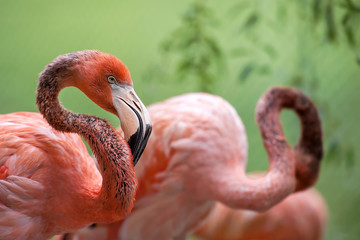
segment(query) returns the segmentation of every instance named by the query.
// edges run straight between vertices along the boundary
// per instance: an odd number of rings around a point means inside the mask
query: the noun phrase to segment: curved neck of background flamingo
[[[99,170],[103,178],[101,192],[94,200],[100,204],[93,204],[96,206],[101,206],[101,213],[106,214],[107,213],[113,216],[117,220],[130,212],[134,199],[137,184],[130,149],[124,138],[105,120],[94,116],[83,114],[74,113],[64,108],[60,103],[58,99],[59,92],[62,88],[56,78],[52,77],[47,77],[43,74],[39,80],[37,95],[37,103],[39,110],[52,127],[59,131],[66,132],[76,133],[82,136],[89,144],[99,163]]]
[[[238,174],[231,173],[222,175],[218,181],[217,186],[223,186],[219,189],[213,189],[216,195],[216,199],[233,208],[241,208],[261,211],[266,210],[278,203],[295,190],[303,189],[310,186],[316,181],[320,162],[322,155],[321,124],[318,117],[316,108],[310,100],[300,92],[294,89],[284,88],[274,88],[269,91],[259,100],[256,112],[257,122],[261,132],[264,146],[268,154],[269,162],[269,171],[265,176],[254,179],[249,178],[244,172],[238,171]],[[290,108],[294,110],[300,118],[302,131],[301,138],[294,151],[288,143],[284,135],[280,121],[280,111],[284,108]]]
[[[283,132],[279,116],[282,109],[285,108],[292,109],[299,117],[301,125],[301,137],[293,150],[296,169],[296,191],[303,190],[313,185],[317,180],[320,167],[320,163],[323,155],[322,132],[321,123],[316,107],[308,97],[298,90],[290,88],[282,88],[274,88],[267,92],[259,101],[257,108],[257,120],[263,139],[264,145],[268,153],[269,159],[275,158],[285,151],[288,144]]]

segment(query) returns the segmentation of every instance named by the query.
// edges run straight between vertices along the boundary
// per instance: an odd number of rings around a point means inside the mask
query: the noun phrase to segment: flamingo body
[[[137,199],[133,213],[125,220],[121,235],[125,239],[143,239],[147,236],[151,239],[169,239],[174,236],[180,236],[196,225],[200,219],[208,214],[213,207],[215,198],[212,194],[209,183],[214,182],[214,178],[221,178],[228,171],[241,171],[246,164],[247,158],[247,141],[244,127],[234,108],[220,97],[207,94],[187,94],[179,97],[175,97],[158,104],[150,105],[148,109],[153,123],[153,133],[141,161],[136,170],[140,185],[136,197]],[[158,231],[154,231],[154,226],[162,226]],[[229,138],[236,136],[236,140]],[[155,215],[156,211],[162,214]]]
[[[134,240],[143,239],[165,240],[170,239],[185,239],[190,232],[200,225],[215,207],[217,201],[230,207],[260,211],[265,211],[278,203],[291,193],[299,186],[306,186],[316,178],[319,161],[316,157],[306,155],[307,163],[311,163],[314,168],[308,168],[304,164],[301,156],[288,145],[281,131],[281,126],[276,124],[279,120],[276,114],[272,115],[272,111],[279,111],[276,102],[282,99],[290,106],[295,103],[294,109],[298,109],[296,98],[304,95],[292,89],[272,89],[259,101],[258,120],[264,140],[264,144],[269,154],[270,169],[263,177],[255,179],[248,176],[245,171],[247,162],[247,140],[245,130],[242,122],[235,110],[229,103],[220,97],[208,94],[198,93],[187,94],[172,98],[148,107],[153,124],[153,131],[140,162],[135,170],[139,181],[139,186],[133,211],[127,218],[122,221],[108,225],[100,225],[67,235],[65,239],[77,239],[80,235],[86,239],[91,239],[97,231],[107,232],[103,239],[111,240],[118,239]],[[314,139],[319,137],[319,123],[312,104],[305,105],[308,101],[305,97],[302,102],[305,106],[300,114],[302,120],[315,117],[310,125],[303,126],[303,131],[307,138],[307,133],[314,130]],[[297,180],[295,173],[301,168],[303,173],[312,173],[306,183]],[[321,142],[314,142],[313,147],[318,149]],[[291,99],[291,103],[286,102]],[[310,112],[305,109],[310,108]]]
[[[316,190],[312,189],[301,192],[294,193],[266,212],[261,213],[238,209],[232,209],[227,207],[220,203],[217,203],[215,208],[205,222],[195,233],[196,239],[211,240],[303,240],[321,240],[325,232],[327,220],[327,211],[326,202]]]
[[[39,78],[36,103],[41,114],[23,112],[0,115],[0,239],[14,240],[19,239],[47,239],[55,235],[81,228],[95,222],[109,223],[124,218],[132,210],[137,183],[134,167],[146,144],[151,128],[147,111],[134,92],[129,72],[125,65],[118,59],[112,55],[92,50],[87,50],[59,56],[45,67]],[[62,107],[57,97],[60,91],[67,86],[76,86],[102,108],[117,115],[121,121],[125,138],[104,119],[84,114],[74,113]],[[88,142],[97,159],[97,165],[87,152],[80,135]]]
[[[7,234],[15,239],[38,238],[44,234],[51,238],[52,232],[42,227],[53,228],[57,232],[62,232],[66,229],[75,229],[83,225],[84,218],[93,213],[88,209],[78,208],[82,204],[89,204],[84,201],[88,196],[96,196],[100,191],[102,183],[102,178],[80,137],[76,134],[59,132],[50,127],[40,114],[20,112],[11,114],[0,115],[0,164],[8,170],[8,177],[0,181],[0,229],[0,237]],[[65,220],[61,215],[69,215],[70,212],[72,221]],[[86,210],[81,213],[78,209]]]

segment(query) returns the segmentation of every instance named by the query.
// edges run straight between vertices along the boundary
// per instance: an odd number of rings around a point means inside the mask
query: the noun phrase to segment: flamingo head
[[[117,58],[109,54],[93,50],[87,50],[79,52],[73,53],[71,57],[73,63],[69,70],[72,74],[63,84],[61,87],[72,86],[79,88],[84,93],[94,102],[102,108],[116,115],[120,119],[121,127],[124,133],[126,139],[132,151],[134,164],[135,165],[139,159],[146,145],[151,132],[152,127],[149,114],[146,108],[137,95],[134,90],[130,74],[126,66]]]

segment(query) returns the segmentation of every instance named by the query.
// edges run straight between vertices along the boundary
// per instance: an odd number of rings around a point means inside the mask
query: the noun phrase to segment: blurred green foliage
[[[323,124],[326,153],[317,187],[327,200],[330,212],[329,224],[326,240],[352,240],[360,237],[360,190],[359,186],[360,170],[360,150],[357,146],[360,134],[359,121],[360,86],[359,29],[359,2],[354,0],[269,0],[207,1],[202,0],[166,1],[162,0],[144,1],[123,1],[107,0],[95,2],[83,1],[39,1],[10,1],[0,0],[0,74],[0,113],[19,111],[37,111],[34,100],[37,76],[46,64],[60,54],[85,49],[99,49],[119,57],[130,68],[136,92],[146,105],[183,93],[193,91],[208,91],[221,96],[234,105],[246,126],[249,142],[249,158],[248,171],[267,169],[266,156],[254,118],[255,102],[267,88],[276,85],[296,86],[306,92],[319,107]],[[78,90],[70,88],[64,90],[60,97],[64,105],[73,111],[95,114],[108,119],[115,125],[119,124],[117,119],[91,102]],[[285,111],[281,116],[287,136],[292,144],[296,142],[299,132],[298,120],[294,114]]]
[[[212,87],[215,81],[220,81],[224,72],[225,60],[218,39],[214,37],[214,32],[211,36],[205,31],[219,24],[208,2],[204,0],[197,0],[190,4],[186,11],[181,15],[181,26],[171,33],[169,38],[164,41],[161,46],[165,53],[179,59],[176,64],[175,79],[182,81],[186,78],[190,78],[198,83],[199,91],[213,92]],[[266,9],[260,9],[261,1],[239,1],[228,10],[228,17],[223,18],[222,24],[233,21],[238,23],[237,35],[250,45],[246,48],[240,45],[230,50],[230,56],[237,58],[246,58],[246,63],[239,70],[237,78],[240,83],[246,80],[253,74],[268,76],[271,70],[271,60],[279,54],[271,42],[266,39],[261,39],[261,25],[267,25],[269,20],[266,15]],[[317,92],[319,78],[314,70],[306,70],[302,65],[300,71],[295,72],[288,80],[288,84],[306,91],[317,103],[324,118],[329,119],[323,123],[328,125],[327,129],[331,129],[328,133],[328,137],[325,141],[325,152],[327,159],[340,163],[339,159],[344,159],[350,167],[354,162],[354,144],[343,145],[341,141],[345,134],[340,134],[337,130],[343,122],[330,114],[327,104]],[[312,14],[316,24],[320,23],[320,18],[324,18],[326,30],[325,38],[329,39],[328,44],[334,43],[338,36],[334,15],[335,3],[331,0],[326,1],[314,0],[313,2],[299,1],[298,18]],[[360,18],[350,24],[348,19],[344,25],[344,19],[355,18],[357,13],[358,9],[350,0],[346,0],[340,4],[347,10],[341,23],[351,48],[355,47],[356,43],[353,32],[356,24],[360,24]],[[276,5],[279,16],[276,20],[276,24],[280,24],[285,20],[284,16],[288,10],[284,8],[283,4]],[[309,16],[303,27],[297,29],[299,35],[306,34],[312,24],[312,20]],[[303,48],[297,48],[299,59],[304,64],[308,65],[310,56],[302,54]],[[249,56],[255,51],[259,51],[264,55],[268,56],[268,61],[261,61],[257,58]],[[162,77],[157,74],[158,79]]]
[[[313,16],[315,23],[321,22],[322,19],[325,23],[326,33],[326,38],[330,41],[335,42],[339,37],[339,29],[344,32],[345,35],[350,46],[355,47],[358,41],[356,34],[359,34],[359,30],[358,26],[360,19],[360,4],[352,0],[337,0],[339,1],[331,0],[313,0],[312,4]],[[334,8],[339,7],[343,8],[344,13],[341,13],[341,20],[340,19],[337,21],[341,21],[341,24],[336,24],[337,19],[334,12]],[[339,27],[336,26],[339,25]]]
[[[216,38],[208,33],[209,29],[217,25],[217,21],[214,16],[214,12],[206,6],[206,1],[199,0],[201,1],[194,1],[183,14],[181,20],[182,22],[181,26],[172,33],[169,38],[162,43],[162,49],[168,54],[172,53],[177,54],[179,58],[176,71],[177,79],[182,80],[185,78],[190,78],[197,81],[200,91],[212,92],[212,86],[222,71],[224,60],[222,56],[222,51]]]

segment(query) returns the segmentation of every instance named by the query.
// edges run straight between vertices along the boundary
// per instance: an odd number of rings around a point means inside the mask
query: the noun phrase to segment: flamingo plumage
[[[104,239],[137,239],[183,239],[205,219],[218,202],[232,208],[265,211],[277,204],[290,194],[307,188],[313,185],[317,178],[322,156],[322,138],[321,125],[315,106],[303,93],[295,89],[278,87],[268,90],[257,104],[256,117],[269,158],[270,168],[264,176],[256,179],[248,177],[245,171],[247,162],[247,140],[244,126],[234,108],[226,101],[220,97],[202,93],[195,93],[174,97],[147,107],[153,123],[153,132],[140,162],[135,170],[139,180],[139,186],[133,211],[125,220],[108,225],[101,225],[66,235],[66,239],[94,239],[95,233],[101,231]],[[280,123],[279,114],[282,108],[291,108],[298,114],[301,124],[301,137],[294,150],[287,142]]]
[[[54,235],[74,230],[98,221],[106,223],[119,220],[127,216],[132,208],[137,185],[134,167],[144,148],[151,130],[150,120],[146,109],[134,92],[129,71],[121,61],[112,55],[93,50],[86,50],[59,56],[45,67],[39,78],[36,102],[40,113],[21,112],[0,115],[0,239],[48,239]],[[62,107],[57,97],[61,89],[69,86],[77,87],[102,108],[117,115],[120,119],[125,138],[105,120],[94,116],[74,113]],[[96,157],[99,169],[88,153],[81,137],[87,140]]]
[[[195,233],[196,239],[203,240],[297,240],[322,240],[326,229],[328,212],[326,203],[322,196],[314,189],[310,189],[292,194],[276,205],[267,211],[261,213],[253,211],[238,209],[232,209],[220,203],[216,204],[215,208],[205,222]]]

